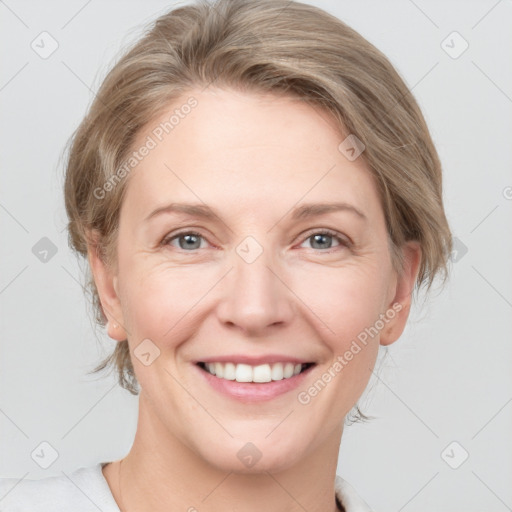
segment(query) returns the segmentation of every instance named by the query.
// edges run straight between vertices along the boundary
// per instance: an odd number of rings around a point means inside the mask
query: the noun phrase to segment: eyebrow
[[[301,219],[319,216],[328,213],[339,211],[345,211],[354,213],[363,220],[367,220],[366,215],[356,207],[348,203],[342,202],[338,202],[334,203],[305,204],[295,209],[292,214],[292,219]]]
[[[292,215],[292,220],[300,220],[320,216],[329,213],[339,211],[345,211],[353,213],[363,220],[368,220],[365,214],[353,205],[343,202],[331,203],[304,204],[294,209]],[[166,213],[183,213],[188,215],[211,220],[217,218],[222,219],[215,209],[203,204],[197,203],[172,203],[158,208],[152,211],[144,220],[146,222],[158,215]]]

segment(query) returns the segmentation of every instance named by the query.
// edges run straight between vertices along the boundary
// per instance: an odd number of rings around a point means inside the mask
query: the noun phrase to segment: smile
[[[204,370],[220,379],[248,383],[264,383],[289,379],[301,373],[310,367],[314,363],[296,364],[289,362],[279,362],[271,364],[262,364],[253,366],[246,364],[238,364],[230,362],[209,362],[207,363],[201,362],[197,364]]]

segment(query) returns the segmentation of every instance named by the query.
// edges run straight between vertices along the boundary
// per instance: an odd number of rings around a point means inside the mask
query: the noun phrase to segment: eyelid
[[[170,242],[182,235],[191,235],[199,237],[206,241],[210,245],[214,245],[209,242],[207,237],[196,229],[194,228],[184,228],[178,231],[174,231],[164,236],[158,246],[170,246]],[[195,249],[188,251],[183,252],[192,252],[199,249]],[[176,248],[180,251],[181,249]]]
[[[310,237],[317,234],[324,234],[332,237],[338,239],[341,245],[350,248],[354,245],[353,241],[348,236],[329,228],[313,228],[300,235],[300,245]],[[209,241],[207,237],[197,230],[193,228],[183,228],[183,229],[170,233],[164,237],[160,243],[161,246],[170,245],[171,241],[182,235],[190,235],[197,236],[205,240],[208,244],[213,245]],[[320,252],[329,252],[329,248],[328,250],[320,250]],[[184,252],[193,252],[193,250]]]
[[[301,234],[302,243],[303,242],[312,236],[316,234],[325,234],[338,239],[341,245],[351,248],[354,244],[352,240],[346,235],[335,230],[328,228],[313,228]],[[329,248],[328,250],[323,250],[320,252],[329,252]]]

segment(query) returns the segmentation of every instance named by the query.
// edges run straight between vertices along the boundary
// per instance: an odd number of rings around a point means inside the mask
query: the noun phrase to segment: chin
[[[237,474],[277,473],[288,469],[296,464],[304,454],[306,446],[299,446],[298,442],[291,444],[288,438],[286,443],[278,436],[273,439],[265,438],[265,434],[251,442],[235,438],[223,443],[214,443],[210,446],[199,447],[197,452],[200,457],[212,466],[225,472],[231,472]]]

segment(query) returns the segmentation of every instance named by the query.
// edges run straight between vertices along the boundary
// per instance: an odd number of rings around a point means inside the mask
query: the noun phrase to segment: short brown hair
[[[251,91],[289,94],[328,111],[339,124],[340,133],[352,134],[365,144],[364,158],[377,183],[385,215],[394,265],[400,271],[402,262],[400,249],[407,240],[416,240],[421,244],[422,258],[416,284],[429,290],[436,275],[447,277],[447,261],[452,248],[451,235],[443,207],[441,164],[420,108],[403,80],[385,56],[357,32],[338,19],[318,8],[290,0],[220,0],[214,4],[203,0],[171,11],[157,19],[146,34],[120,59],[105,78],[87,115],[71,139],[65,179],[65,196],[70,246],[85,258],[91,241],[89,234],[94,231],[99,234],[97,249],[106,262],[115,264],[120,207],[128,180],[120,181],[105,200],[98,200],[94,192],[113,176],[128,154],[138,132],[173,101],[194,87],[211,84]],[[94,371],[113,365],[117,370],[120,385],[134,394],[138,393],[127,341],[123,341]],[[89,271],[88,284],[98,324],[105,325],[106,319],[93,278]]]

